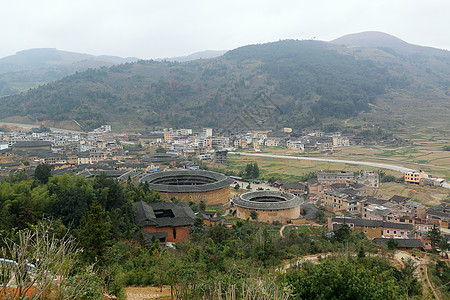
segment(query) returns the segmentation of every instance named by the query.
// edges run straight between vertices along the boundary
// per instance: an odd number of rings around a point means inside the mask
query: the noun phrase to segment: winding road
[[[392,170],[404,173],[409,172],[415,170],[413,169],[407,168],[399,166],[389,164],[370,162],[359,161],[343,160],[333,159],[309,157],[302,157],[282,155],[267,154],[257,153],[233,152],[229,152],[229,154],[248,156],[263,157],[269,158],[286,159],[302,160],[315,161],[319,161],[335,163],[344,163],[349,164],[371,166],[371,167],[382,168]],[[450,190],[450,184],[446,182],[442,186]]]

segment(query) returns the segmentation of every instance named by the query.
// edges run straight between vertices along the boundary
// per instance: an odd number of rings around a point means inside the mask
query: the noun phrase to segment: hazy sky
[[[310,0],[268,1],[224,0],[220,1],[208,0],[69,0],[0,0],[0,57],[11,55],[18,51],[31,48],[50,48],[98,55],[103,54],[127,57],[152,58],[180,56],[203,50],[227,50],[248,44],[269,42],[281,39],[308,39],[313,38],[328,41],[346,34],[364,31],[382,31],[398,37],[410,43],[446,49],[450,49],[450,0]]]

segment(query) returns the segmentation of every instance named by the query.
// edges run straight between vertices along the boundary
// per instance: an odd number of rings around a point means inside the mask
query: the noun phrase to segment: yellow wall
[[[255,210],[258,214],[258,221],[268,223],[272,223],[273,221],[277,221],[284,224],[293,219],[298,219],[300,216],[300,206],[288,209],[280,210]],[[251,219],[250,215],[252,210],[244,208],[237,206],[236,209],[236,216],[241,219],[246,219],[250,218]]]
[[[227,202],[231,197],[231,193],[230,186],[228,186],[214,191],[194,193],[172,193],[160,192],[161,197],[165,199],[169,199],[169,200],[173,197],[178,199],[183,202],[187,203],[191,201],[198,203],[202,200],[204,201],[206,205],[217,204],[222,204]]]

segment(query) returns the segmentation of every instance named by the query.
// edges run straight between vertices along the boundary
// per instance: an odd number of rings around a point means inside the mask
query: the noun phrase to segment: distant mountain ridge
[[[97,56],[92,55],[59,50],[55,48],[37,48],[20,51],[15,54],[0,59],[0,96],[16,94],[37,86],[54,81],[75,73],[84,71],[90,68],[108,67],[116,64],[136,62],[139,58],[123,58],[115,56],[109,56],[105,55]]]
[[[450,72],[450,56],[447,51],[436,49],[416,55],[406,43],[390,35],[365,34],[335,40],[331,43],[309,40],[288,40],[240,47],[215,58],[193,60],[185,62],[147,60],[80,72],[21,94],[0,99],[0,118],[10,122],[27,119],[31,123],[49,122],[54,127],[62,126],[68,121],[81,125],[83,130],[94,128],[104,123],[110,123],[117,129],[147,129],[160,126],[197,128],[206,127],[220,128],[261,126],[274,128],[285,127],[300,128],[364,116],[364,122],[370,119],[372,123],[393,128],[409,122],[427,124],[431,121],[444,120],[440,123],[449,126],[444,117],[450,115],[450,84],[448,80]],[[414,118],[409,118],[408,109],[414,102]],[[377,40],[372,42],[376,47],[364,47],[372,38]]]
[[[199,59],[208,59],[218,57],[223,55],[228,50],[206,50],[204,51],[197,52],[184,56],[175,57],[167,58],[160,58],[155,60],[160,61],[164,61],[181,62],[185,62],[194,60]]]
[[[381,48],[379,47],[391,48],[397,52],[407,54],[415,53],[431,55],[448,55],[450,51],[429,47],[414,45],[406,42],[392,35],[386,33],[375,31],[368,31],[364,32],[346,35],[331,41],[329,43],[346,45],[351,46],[362,47]]]
[[[95,65],[102,65],[109,66],[113,64],[117,64],[129,62],[134,62],[138,60],[138,58],[123,58],[115,56],[108,56],[104,55],[100,56],[96,56],[92,55],[59,50],[55,48],[33,48],[35,49],[22,50],[13,55],[8,56],[0,59],[0,74],[10,72],[14,72],[52,67],[64,65],[69,65],[76,64],[81,65],[84,63],[89,66],[89,62]]]

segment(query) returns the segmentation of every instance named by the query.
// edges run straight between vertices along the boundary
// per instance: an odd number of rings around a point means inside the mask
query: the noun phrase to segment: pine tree
[[[111,224],[110,220],[102,206],[96,201],[91,206],[81,224],[81,228],[79,234],[80,245],[83,249],[83,256],[86,262],[91,263],[98,262],[99,264],[103,264],[106,258],[104,257],[106,250],[110,245],[111,241],[111,236],[110,232],[111,228]]]
[[[432,251],[436,253],[440,243],[442,239],[441,233],[439,228],[435,225],[433,225],[433,227],[428,231],[427,235],[430,241],[430,243],[432,247]]]

